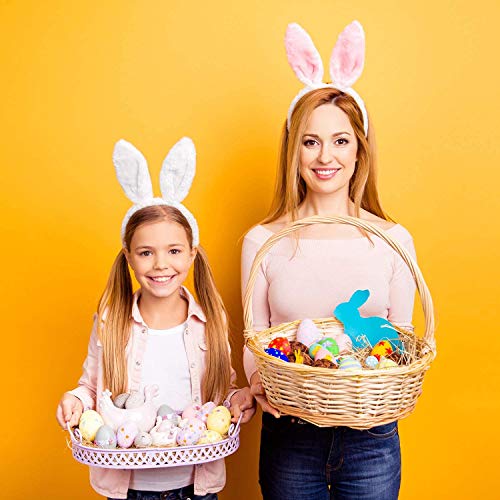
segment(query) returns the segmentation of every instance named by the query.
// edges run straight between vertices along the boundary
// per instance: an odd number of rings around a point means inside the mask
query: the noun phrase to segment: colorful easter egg
[[[386,340],[381,340],[373,347],[370,354],[376,357],[379,361],[382,356],[386,356],[390,355],[393,351],[392,346],[390,342]]]
[[[199,420],[197,419],[191,419],[187,426],[179,431],[177,435],[176,440],[177,444],[181,446],[188,446],[196,444],[199,439],[204,431],[204,426],[205,427],[201,421],[202,426],[192,423],[192,420]]]
[[[289,361],[287,355],[285,354],[281,351],[277,349],[273,348],[268,348],[264,351],[269,355],[275,357],[284,361]]]
[[[378,369],[388,369],[398,367],[398,364],[394,361],[390,359],[383,357],[382,356],[377,366]]]
[[[215,443],[222,440],[223,439],[221,435],[217,432],[213,430],[208,430],[207,428],[202,434],[200,438],[196,444],[200,445],[203,444],[208,444]]]
[[[339,369],[346,370],[355,370],[362,369],[362,367],[359,361],[353,357],[345,356],[347,357],[342,357],[339,362]]]
[[[83,412],[80,418],[79,423],[79,430],[82,437],[83,438],[89,441],[93,441],[99,428],[104,424],[102,417],[96,411],[92,410],[88,410]]]
[[[111,449],[116,448],[117,444],[116,436],[114,430],[110,426],[106,425],[102,425],[98,430],[95,437],[94,442],[95,445],[101,448],[107,449]]]
[[[352,341],[350,337],[348,335],[344,334],[340,334],[335,336],[335,339],[337,343],[339,350],[339,354],[345,354],[352,351]]]
[[[134,446],[138,448],[146,448],[152,445],[152,439],[151,435],[147,432],[142,431],[137,434],[137,435],[134,440]]]
[[[337,356],[340,352],[339,347],[335,339],[334,339],[330,337],[325,337],[318,342],[322,347],[330,352],[333,356]]]
[[[314,359],[315,361],[319,359],[326,359],[332,362],[334,358],[330,351],[329,351],[323,347],[320,347],[315,353]]]
[[[316,353],[322,348],[322,346],[319,342],[315,342],[309,346],[309,355],[312,357],[310,358],[315,358]]]
[[[370,369],[376,369],[379,361],[378,360],[375,356],[370,355],[370,356],[367,357],[365,361],[365,365]]]
[[[285,337],[277,337],[270,342],[268,347],[271,348],[277,349],[281,351],[285,354],[287,355],[291,353],[291,349],[289,340]]]
[[[226,434],[231,424],[231,415],[229,411],[226,407],[222,406],[218,406],[208,415],[207,422],[207,429],[215,431],[222,435]]]
[[[120,426],[117,431],[117,441],[118,445],[122,448],[129,448],[133,443],[135,438],[139,432],[139,429],[137,425],[134,421],[127,421]]]
[[[296,336],[296,340],[304,344],[309,347],[312,344],[319,340],[322,336],[321,332],[312,320],[306,318],[301,321],[298,327]]]
[[[205,423],[206,423],[209,414],[217,405],[213,402],[208,402],[203,405],[202,406],[196,417]]]
[[[196,404],[191,404],[185,408],[182,414],[182,419],[187,419],[196,418],[197,414],[201,410],[201,406]]]

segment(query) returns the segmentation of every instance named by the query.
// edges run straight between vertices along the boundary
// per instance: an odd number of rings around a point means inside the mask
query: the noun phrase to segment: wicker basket
[[[85,444],[80,435],[78,429],[69,429],[71,441],[70,445],[73,456],[77,461],[87,465],[104,468],[119,469],[141,469],[171,467],[206,463],[226,457],[237,451],[240,442],[239,437],[241,416],[237,424],[231,424],[227,438],[215,443],[189,446],[161,448],[157,447],[120,449],[107,449],[99,448],[90,444]]]
[[[294,222],[268,239],[257,254],[253,263],[244,297],[244,317],[246,345],[254,355],[259,373],[269,402],[282,413],[295,416],[321,427],[334,426],[346,426],[356,429],[365,429],[403,418],[412,412],[421,393],[424,375],[436,355],[432,299],[418,266],[404,247],[379,228],[358,218],[337,216],[327,217],[314,216]],[[399,337],[406,349],[400,367],[383,370],[334,370],[285,362],[267,355],[264,350],[272,339],[281,335],[295,341],[299,320],[283,324],[258,332],[253,329],[252,296],[259,267],[268,251],[276,242],[305,227],[325,223],[337,223],[355,226],[382,239],[401,256],[413,275],[420,296],[425,318],[425,332],[423,338],[398,328]],[[342,323],[333,318],[315,319],[315,324],[326,334],[343,333]]]

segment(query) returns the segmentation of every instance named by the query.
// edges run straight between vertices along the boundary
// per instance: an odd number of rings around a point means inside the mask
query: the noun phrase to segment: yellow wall
[[[241,316],[239,285],[240,235],[266,213],[271,197],[279,133],[288,105],[299,86],[285,59],[282,37],[287,23],[296,20],[309,30],[326,60],[340,29],[354,18],[364,23],[368,42],[366,70],[356,87],[368,105],[379,136],[381,193],[386,209],[414,234],[420,263],[434,297],[437,310],[439,356],[428,375],[416,413],[401,423],[404,469],[401,499],[458,499],[497,497],[499,382],[498,271],[499,98],[498,41],[499,2],[433,1],[239,1],[17,1],[1,0],[0,5],[1,186],[2,340],[2,372],[8,376],[2,394],[2,495],[6,498],[96,499],[88,484],[86,467],[74,462],[53,416],[61,393],[74,385],[81,372],[93,312],[119,244],[119,226],[128,203],[116,181],[111,161],[112,144],[121,136],[134,142],[149,159],[155,183],[165,153],[182,134],[194,137],[198,152],[198,173],[187,204],[198,217],[205,246],[235,326],[236,363],[240,372]],[[257,472],[259,418],[243,430],[241,450],[228,461],[228,483],[221,499],[258,499]]]

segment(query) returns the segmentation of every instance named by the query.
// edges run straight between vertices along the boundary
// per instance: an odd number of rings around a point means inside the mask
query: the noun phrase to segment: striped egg
[[[360,362],[356,359],[352,357],[344,357],[340,359],[339,364],[339,369],[346,370],[357,370],[362,369]]]

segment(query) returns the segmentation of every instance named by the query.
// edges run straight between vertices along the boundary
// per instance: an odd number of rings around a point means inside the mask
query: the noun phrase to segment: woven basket
[[[424,375],[436,355],[432,299],[418,266],[405,248],[378,227],[357,218],[336,216],[328,217],[313,216],[290,224],[267,240],[254,259],[244,297],[244,317],[246,345],[253,354],[269,403],[283,413],[295,416],[321,427],[336,426],[346,426],[356,429],[365,429],[403,418],[412,412],[421,393]],[[334,370],[285,362],[267,355],[264,350],[272,339],[281,335],[294,341],[300,320],[283,324],[258,332],[253,329],[252,296],[258,270],[265,256],[274,244],[294,232],[311,225],[337,223],[351,225],[379,237],[401,256],[413,275],[420,296],[425,318],[425,332],[422,339],[413,333],[397,328],[399,336],[405,347],[405,352],[398,367],[390,369],[362,370]],[[333,317],[313,320],[326,336],[343,332],[343,324]],[[359,352],[358,357],[366,356],[367,352]]]
[[[72,454],[77,461],[87,465],[104,468],[119,469],[141,469],[171,467],[206,463],[226,457],[237,451],[240,442],[239,437],[241,416],[239,421],[235,424],[231,424],[227,438],[212,444],[162,448],[156,447],[145,448],[113,449],[105,449],[96,447],[90,444],[85,444],[77,430],[68,429],[70,434]]]

